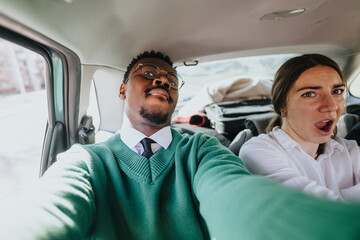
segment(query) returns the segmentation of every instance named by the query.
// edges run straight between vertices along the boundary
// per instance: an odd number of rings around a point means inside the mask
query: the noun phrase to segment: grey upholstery
[[[271,119],[276,116],[276,113],[274,112],[270,112],[268,113],[251,115],[246,118],[245,123],[245,128],[250,129],[254,136],[256,136],[260,134],[260,133],[264,133],[266,128],[268,125]]]
[[[351,129],[358,123],[360,119],[359,115],[347,113],[348,114],[345,114],[341,115],[337,124],[337,136],[338,136],[342,138],[346,138],[345,137],[350,130]]]
[[[251,130],[249,129],[245,129],[241,131],[240,131],[233,140],[230,144],[228,148],[236,155],[238,156],[239,154],[240,149],[242,145],[252,137],[254,136]]]
[[[264,133],[267,126],[271,120],[272,118],[276,116],[276,112],[270,112],[268,113],[251,115],[246,118],[245,123],[245,129],[239,132],[237,135],[230,144],[228,148],[236,155],[239,155],[239,152],[242,145],[252,137]]]

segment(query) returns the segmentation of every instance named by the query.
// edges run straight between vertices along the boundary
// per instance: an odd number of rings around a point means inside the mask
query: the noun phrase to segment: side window
[[[350,83],[349,88],[350,93],[357,98],[360,98],[360,72],[356,74],[352,82]]]
[[[0,197],[10,194],[32,181],[35,181],[39,176],[42,147],[48,117],[45,84],[46,68],[45,59],[40,55],[23,47],[0,38]]]

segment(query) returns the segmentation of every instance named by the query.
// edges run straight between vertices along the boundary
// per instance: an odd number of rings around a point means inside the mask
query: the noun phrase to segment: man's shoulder
[[[65,155],[68,159],[70,157],[68,156],[77,157],[81,157],[82,159],[89,158],[90,158],[90,155],[94,154],[94,153],[98,155],[100,153],[107,152],[111,152],[113,147],[119,144],[119,142],[123,143],[122,142],[120,138],[118,133],[117,133],[105,141],[97,143],[89,144],[85,145],[77,144],[72,145],[68,150],[58,155],[60,158]]]
[[[118,141],[125,145],[121,141],[120,136],[114,136],[104,142],[97,143],[85,145],[77,144],[72,145],[68,150],[64,152],[57,155],[57,162],[61,162],[68,165],[68,164],[80,166],[83,168],[87,166],[92,166],[96,162],[102,162],[108,159],[113,160],[115,151],[120,152],[117,148],[121,147],[121,143],[119,147]]]
[[[110,152],[108,153],[119,151],[121,148],[122,150],[124,146],[126,146],[122,140],[121,141],[120,135],[119,133],[115,133],[115,134],[105,141],[97,143],[90,144],[80,146],[82,147],[87,151],[91,153],[94,153],[98,155],[101,154],[108,152]]]

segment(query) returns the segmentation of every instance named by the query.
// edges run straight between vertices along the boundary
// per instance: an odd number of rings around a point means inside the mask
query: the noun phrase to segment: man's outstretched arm
[[[214,142],[210,139],[201,146],[198,157],[202,159],[195,178],[194,191],[200,203],[200,211],[207,224],[211,237],[218,240],[231,239],[261,240],[266,239],[286,240],[337,239],[360,239],[360,205],[352,205],[318,198],[306,195],[297,190],[288,188],[272,180],[259,176],[250,175],[242,163],[226,149],[219,149],[215,151]]]

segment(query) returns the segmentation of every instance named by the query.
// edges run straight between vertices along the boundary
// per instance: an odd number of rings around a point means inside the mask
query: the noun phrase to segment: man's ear
[[[126,84],[124,83],[122,83],[120,87],[119,94],[119,96],[121,100],[125,100],[126,96],[125,91],[126,93]]]

